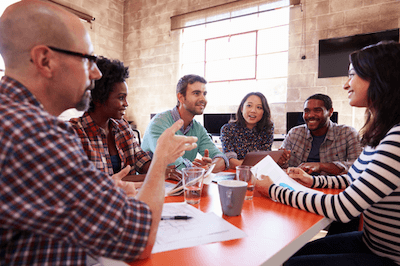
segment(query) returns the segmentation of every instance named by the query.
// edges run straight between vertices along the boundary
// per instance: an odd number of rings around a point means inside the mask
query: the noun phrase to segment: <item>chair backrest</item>
[[[135,134],[135,136],[139,144],[140,146],[141,144],[141,138],[140,131],[137,129],[132,129]]]
[[[135,126],[131,123],[133,122],[129,122],[130,125],[132,130],[133,130],[134,133],[139,145],[141,145],[141,135],[139,130],[135,128]]]

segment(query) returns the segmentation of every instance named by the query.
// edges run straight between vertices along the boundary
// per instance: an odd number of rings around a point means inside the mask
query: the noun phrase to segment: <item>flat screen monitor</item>
[[[393,40],[399,43],[399,29],[390,30],[366,34],[363,34],[345,37],[319,40],[319,50],[318,73],[318,78],[336,77],[348,75],[349,58],[349,54],[354,51],[359,50],[369,45],[378,43],[379,41],[386,40]]]
[[[294,127],[305,123],[303,117],[303,112],[287,112],[287,121],[286,119],[287,133],[288,133],[290,129]],[[330,119],[334,122],[337,123],[338,123],[338,112],[333,112],[333,113]]]
[[[235,119],[236,115],[235,113],[214,113],[210,114],[203,114],[203,120],[204,126],[208,132],[210,134],[214,136],[219,136],[220,134],[221,127],[232,119]]]

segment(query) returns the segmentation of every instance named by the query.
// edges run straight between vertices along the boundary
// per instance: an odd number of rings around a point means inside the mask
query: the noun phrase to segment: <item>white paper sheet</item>
[[[189,204],[183,203],[165,203],[163,209],[162,216],[167,216],[186,215],[194,218],[187,220],[164,220],[160,221],[156,242],[151,253],[155,253],[200,245],[215,242],[224,241],[246,237],[246,233],[240,229],[234,226],[220,217],[213,213],[204,213]]]
[[[212,170],[214,169],[215,165],[216,164],[212,164],[207,171],[204,176],[203,183],[204,184],[208,184],[206,185],[210,184],[214,175],[213,173],[212,175]]]
[[[213,213],[204,213],[189,204],[179,202],[181,203],[164,203],[162,216],[167,216],[186,215],[194,218],[187,220],[164,220],[160,221],[155,244],[151,253],[156,253],[166,251],[184,248],[196,246],[204,244],[242,238],[248,236],[245,232],[226,221],[220,217]],[[121,261],[101,257],[100,260],[101,265],[106,266],[126,266],[127,264]]]
[[[286,187],[292,190],[298,191],[302,191],[310,193],[322,193],[322,192],[308,188],[295,181],[287,175],[285,171],[268,155],[259,162],[254,166],[253,166],[251,170],[255,177],[259,178],[261,174],[269,176],[275,184],[281,186]]]
[[[176,185],[175,183],[167,182],[166,180],[165,185],[165,196],[168,196],[168,193],[173,189],[175,189],[173,188],[177,186]]]

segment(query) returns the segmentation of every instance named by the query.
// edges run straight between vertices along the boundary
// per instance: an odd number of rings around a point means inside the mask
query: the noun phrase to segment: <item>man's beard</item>
[[[91,93],[89,88],[88,90],[86,90],[81,99],[75,106],[75,108],[79,111],[86,111],[88,109],[91,97],[90,98]]]
[[[188,112],[195,116],[196,115],[201,115],[205,112],[204,111],[206,105],[205,103],[204,109],[200,111],[196,111],[196,106],[200,105],[196,103],[194,107],[192,108],[188,108],[190,109],[186,108],[186,109]]]
[[[318,123],[315,128],[311,129],[308,125],[309,121],[309,119],[306,121],[305,121],[307,125],[307,128],[312,132],[320,130],[321,128],[325,128],[324,127],[329,125],[329,121],[328,123],[329,120],[325,121],[325,123],[322,123],[318,118],[317,122],[318,120]]]
[[[87,88],[84,93],[81,99],[75,106],[75,108],[79,111],[86,111],[89,107],[89,106],[91,99],[91,90],[94,89],[94,81],[91,81],[91,83]]]
[[[203,114],[203,111],[199,112],[195,112],[197,111],[195,109],[191,109],[187,111],[189,111],[189,113],[190,113],[194,116]]]

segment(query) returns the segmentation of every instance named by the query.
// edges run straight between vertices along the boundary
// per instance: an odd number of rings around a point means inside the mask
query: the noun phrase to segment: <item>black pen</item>
[[[177,165],[174,167],[174,171],[175,170],[183,164],[184,163],[181,163]]]
[[[161,217],[161,220],[187,220],[192,218],[194,217],[178,215],[176,216],[165,216]]]

